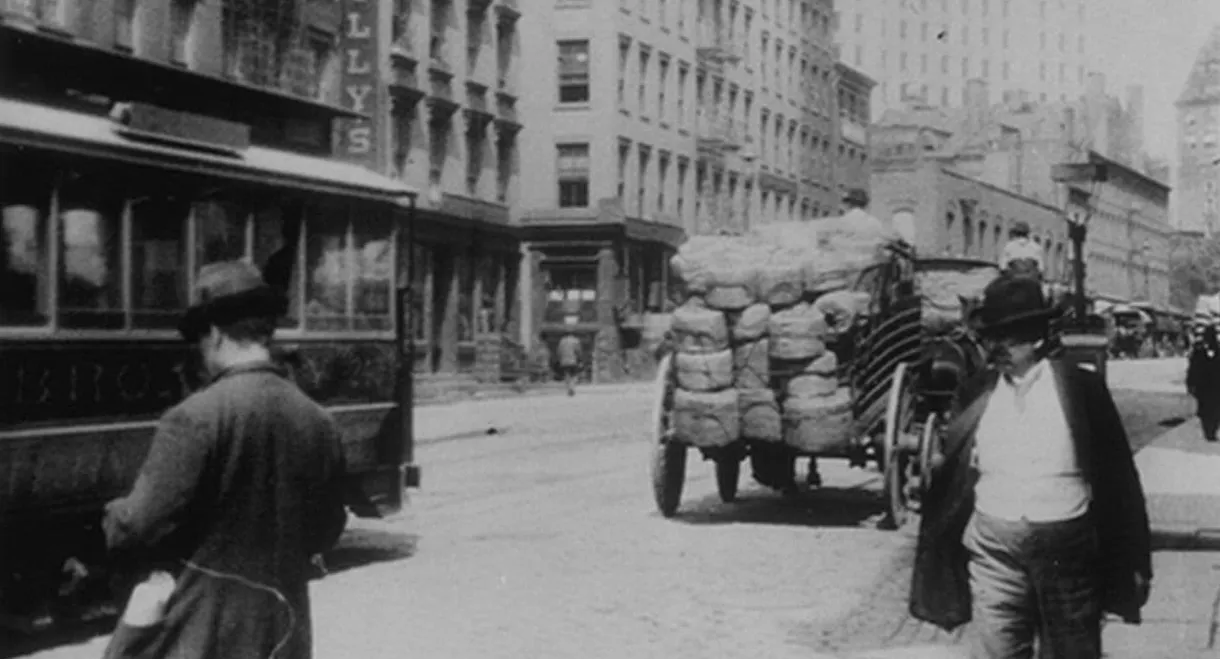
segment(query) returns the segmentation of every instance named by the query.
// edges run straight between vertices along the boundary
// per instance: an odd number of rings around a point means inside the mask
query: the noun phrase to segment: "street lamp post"
[[[1083,203],[1084,211],[1078,214],[1068,213],[1065,208],[1064,216],[1068,223],[1068,234],[1073,250],[1073,272],[1074,288],[1073,321],[1071,327],[1064,327],[1060,339],[1065,355],[1069,360],[1089,364],[1103,377],[1105,376],[1108,341],[1103,326],[1089,320],[1098,320],[1089,318],[1085,284],[1085,272],[1084,244],[1087,237],[1087,225],[1094,204],[1091,193],[1083,192],[1089,198]],[[1082,163],[1056,164],[1052,169],[1052,180],[1058,183],[1097,183],[1107,181],[1108,173],[1104,164]]]

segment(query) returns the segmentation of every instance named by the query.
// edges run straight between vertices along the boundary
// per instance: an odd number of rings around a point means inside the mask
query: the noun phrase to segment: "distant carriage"
[[[739,438],[725,446],[698,447],[704,458],[715,462],[720,499],[731,503],[737,495],[741,461],[749,459],[758,482],[775,489],[789,490],[795,487],[795,462],[801,457],[847,458],[854,467],[875,463],[884,473],[887,525],[896,529],[906,521],[931,481],[930,475],[952,407],[953,395],[962,379],[984,366],[983,353],[963,320],[970,307],[958,298],[955,280],[969,280],[976,293],[999,272],[995,264],[977,260],[945,258],[918,260],[904,245],[890,245],[887,259],[861,272],[850,289],[867,298],[867,308],[828,348],[838,356],[839,376],[849,389],[852,423],[843,425],[841,434],[814,450],[802,450],[789,444]],[[678,386],[673,354],[664,356],[659,367],[654,412],[655,439],[652,466],[654,496],[659,509],[665,517],[675,514],[680,504],[688,450],[697,444],[675,432],[674,401]],[[772,370],[772,383],[789,376],[781,370]],[[939,287],[936,296],[924,291],[934,279]],[[792,431],[785,417],[784,432]]]

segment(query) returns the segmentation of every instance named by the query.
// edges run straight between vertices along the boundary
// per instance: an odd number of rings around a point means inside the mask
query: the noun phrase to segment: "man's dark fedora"
[[[195,288],[197,303],[186,310],[178,329],[185,339],[193,342],[209,331],[210,326],[224,325],[245,319],[278,317],[287,311],[287,300],[282,292],[267,284],[258,268],[244,260],[212,263],[204,266],[199,272]]]
[[[984,289],[982,304],[973,311],[972,320],[977,331],[984,336],[1004,336],[1016,333],[1023,334],[1033,331],[1045,332],[1051,319],[1059,313],[1059,309],[1049,303],[1039,282],[1035,279],[1004,274],[996,278]]]

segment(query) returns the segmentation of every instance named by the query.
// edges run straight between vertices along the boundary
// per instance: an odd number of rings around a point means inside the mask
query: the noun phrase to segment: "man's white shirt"
[[[980,475],[975,489],[977,510],[1000,519],[1045,522],[1072,519],[1085,513],[1091,500],[1091,493],[1078,463],[1073,441],[1056,382],[1046,360],[1035,365],[1020,381],[1012,382],[1001,376],[980,421],[976,436],[976,460]]]

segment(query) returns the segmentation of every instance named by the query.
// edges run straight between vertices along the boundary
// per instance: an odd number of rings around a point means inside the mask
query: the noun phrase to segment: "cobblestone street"
[[[844,461],[822,461],[826,487],[803,498],[787,500],[756,485],[743,472],[741,501],[727,506],[716,497],[712,466],[692,457],[680,517],[669,521],[656,514],[649,486],[648,387],[581,390],[575,398],[549,396],[477,403],[488,426],[502,428],[502,433],[422,444],[418,458],[424,469],[423,489],[414,493],[408,513],[393,522],[355,521],[331,560],[333,573],[313,586],[316,658],[417,656],[491,659],[596,657],[818,657],[954,641],[907,619],[904,609],[912,533],[877,530],[879,478],[874,470],[850,470]],[[1137,445],[1166,430],[1162,423],[1186,410],[1179,397],[1116,392]],[[30,654],[45,659],[99,657],[104,638]],[[450,413],[468,418],[477,412],[454,406]]]

